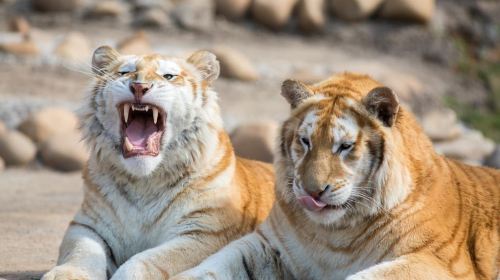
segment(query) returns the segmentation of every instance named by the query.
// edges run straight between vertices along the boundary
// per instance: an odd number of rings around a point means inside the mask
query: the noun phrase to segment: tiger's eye
[[[171,80],[176,76],[172,74],[166,74],[162,76],[167,80]]]
[[[342,143],[339,148],[339,152],[351,149],[352,148],[354,144],[352,143]]]
[[[300,140],[306,147],[307,145],[307,148],[310,148],[310,143],[309,139],[305,137],[301,137]]]

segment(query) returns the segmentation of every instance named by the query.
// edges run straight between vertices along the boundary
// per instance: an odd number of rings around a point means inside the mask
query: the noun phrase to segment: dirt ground
[[[0,241],[0,278],[11,279],[37,279],[56,262],[58,248],[67,225],[80,205],[82,197],[82,185],[79,173],[65,174],[46,170],[32,171],[27,171],[23,169],[10,169],[0,174],[0,230],[1,234]]]

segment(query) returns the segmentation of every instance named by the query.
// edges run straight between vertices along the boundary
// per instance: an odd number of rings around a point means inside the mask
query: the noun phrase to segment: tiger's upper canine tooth
[[[129,114],[130,106],[129,104],[125,104],[124,107],[124,119],[125,123],[127,123]]]
[[[157,122],[159,112],[157,108],[153,107],[153,116],[154,124],[158,123]]]

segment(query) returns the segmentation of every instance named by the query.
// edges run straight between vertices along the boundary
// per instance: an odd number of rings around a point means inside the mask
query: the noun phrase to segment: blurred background
[[[271,162],[276,128],[288,113],[288,105],[279,94],[281,82],[288,77],[308,83],[317,82],[336,72],[351,71],[366,73],[393,88],[402,100],[417,116],[439,152],[453,158],[477,165],[500,166],[500,0],[177,0],[0,0],[0,279],[36,279],[56,261],[57,249],[67,224],[82,200],[80,173],[88,154],[81,142],[74,111],[82,101],[89,83],[91,54],[96,47],[105,44],[115,47],[124,54],[141,54],[155,52],[185,57],[195,50],[204,49],[214,52],[221,62],[222,76],[214,85],[218,93],[226,128],[230,133],[238,154]]]

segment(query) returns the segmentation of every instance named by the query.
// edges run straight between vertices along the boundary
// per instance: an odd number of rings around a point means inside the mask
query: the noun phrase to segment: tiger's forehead
[[[355,137],[360,129],[363,125],[363,122],[360,122],[360,117],[354,108],[354,101],[347,98],[325,98],[313,104],[312,104],[300,114],[301,123],[299,129],[310,136],[316,135],[318,137],[326,137],[335,141]]]
[[[160,73],[178,74],[182,72],[182,68],[180,64],[178,59],[171,57],[167,57],[156,54],[152,54],[154,55],[138,56],[132,55],[122,56],[118,67],[116,70],[119,72],[132,72],[144,70],[149,70],[156,71]]]

